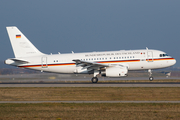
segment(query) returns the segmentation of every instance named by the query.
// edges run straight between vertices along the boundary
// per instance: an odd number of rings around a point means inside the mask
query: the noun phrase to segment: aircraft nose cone
[[[176,64],[176,59],[174,59],[174,64]]]
[[[176,59],[175,59],[171,61],[171,64],[174,65],[176,64]]]

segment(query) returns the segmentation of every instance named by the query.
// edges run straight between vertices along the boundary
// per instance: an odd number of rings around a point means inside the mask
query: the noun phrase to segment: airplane
[[[45,54],[39,51],[25,36],[16,26],[9,26],[11,27],[6,27],[15,57],[16,58],[10,58],[5,60],[5,64],[16,66],[20,68],[25,68],[43,71],[48,72],[68,74],[94,74],[91,80],[93,84],[98,82],[98,75],[106,77],[124,77],[128,76],[128,71],[139,70],[148,70],[149,74],[149,80],[151,81],[154,79],[152,75],[152,69],[157,69],[164,68],[172,66],[176,63],[176,60],[172,57],[166,54],[165,52],[157,50],[149,49],[146,46],[146,49],[132,50],[107,51],[103,52],[94,52],[74,53],[72,50],[72,53],[64,54],[58,53],[60,54]]]

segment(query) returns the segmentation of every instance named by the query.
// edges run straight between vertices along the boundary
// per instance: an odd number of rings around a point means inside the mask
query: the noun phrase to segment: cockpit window
[[[160,57],[165,57],[169,55],[166,54],[160,54]]]

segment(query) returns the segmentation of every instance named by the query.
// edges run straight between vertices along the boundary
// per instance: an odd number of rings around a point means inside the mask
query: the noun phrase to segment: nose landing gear
[[[150,78],[149,76],[149,80],[152,81],[155,79],[151,76]]]
[[[148,70],[149,74],[149,80],[152,81],[155,79],[152,77],[152,73],[151,69]]]

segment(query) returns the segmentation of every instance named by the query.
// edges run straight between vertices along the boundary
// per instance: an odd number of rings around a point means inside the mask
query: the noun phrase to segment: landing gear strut
[[[94,77],[91,79],[92,83],[97,83],[98,82],[98,78],[96,77]]]
[[[98,81],[97,75],[99,74],[99,71],[95,70],[97,71],[94,71],[94,77],[91,79],[92,83],[97,83]]]
[[[151,69],[148,70],[149,74],[149,80],[152,81],[155,79],[152,77],[152,73]]]

